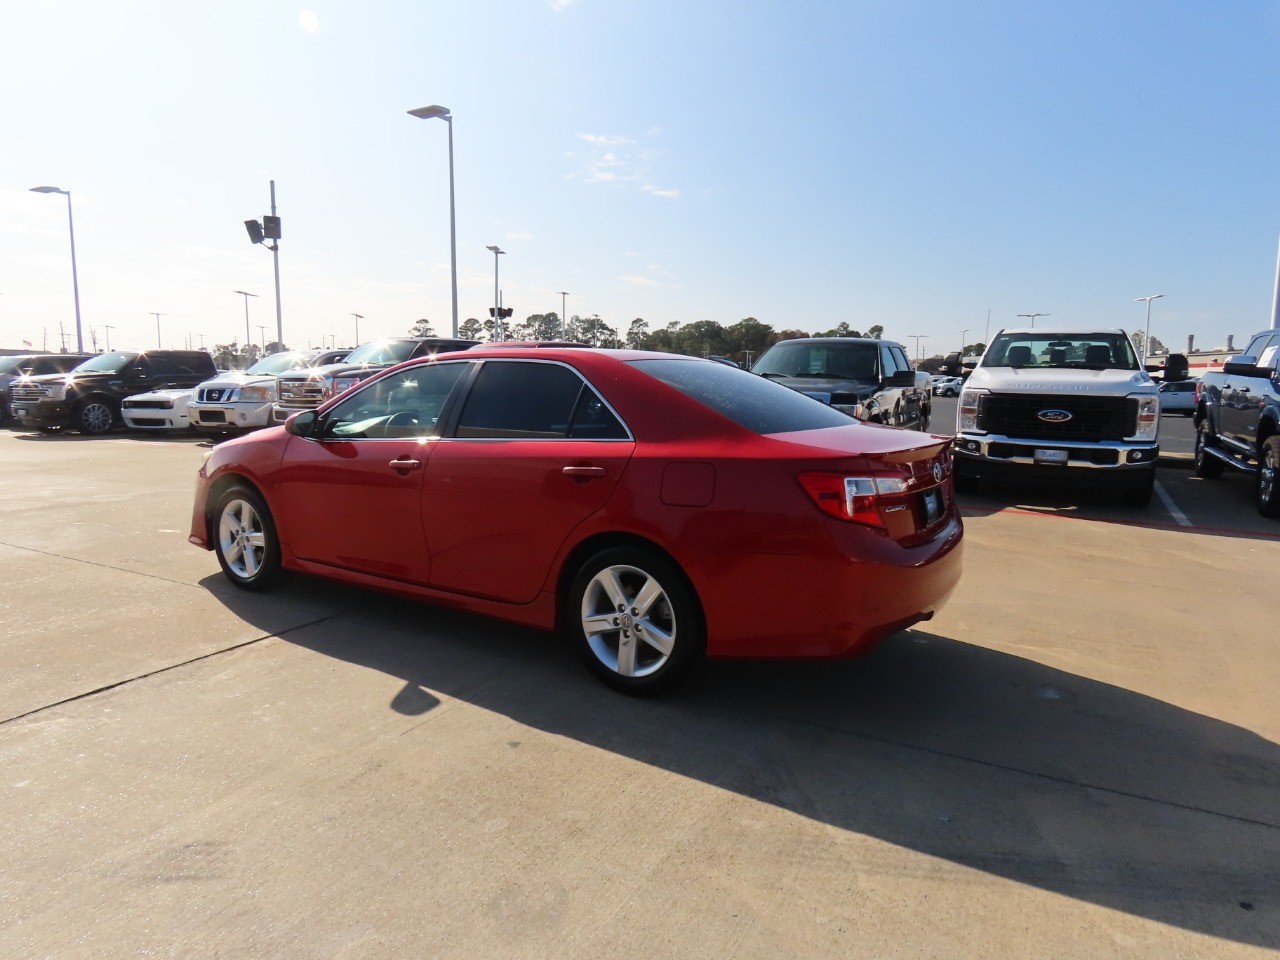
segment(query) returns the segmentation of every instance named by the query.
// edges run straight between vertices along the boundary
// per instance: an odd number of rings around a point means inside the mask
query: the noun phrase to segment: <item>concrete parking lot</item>
[[[951,603],[934,621],[891,638],[866,660],[836,663],[715,663],[669,698],[628,700],[595,683],[558,638],[300,577],[273,594],[249,595],[226,585],[214,557],[186,544],[195,472],[204,451],[195,438],[39,436],[0,428],[0,654],[6,667],[0,685],[0,958],[735,957],[1265,957],[1280,949],[1280,686],[1273,575],[1280,562],[1280,526],[1255,515],[1244,476],[1210,482],[1166,466],[1150,510],[1127,510],[1107,496],[993,487],[966,499],[965,575]]]

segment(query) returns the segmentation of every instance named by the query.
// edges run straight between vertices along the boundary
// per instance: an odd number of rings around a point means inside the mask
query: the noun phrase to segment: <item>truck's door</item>
[[[1219,433],[1225,437],[1251,448],[1256,441],[1259,418],[1271,381],[1270,376],[1247,376],[1237,373],[1224,375],[1219,412]],[[1256,366],[1275,368],[1280,347],[1280,334],[1264,333],[1255,337],[1242,356],[1255,358]]]

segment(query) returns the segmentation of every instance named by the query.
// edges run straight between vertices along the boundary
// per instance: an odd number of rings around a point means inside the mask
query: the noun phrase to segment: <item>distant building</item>
[[[1188,335],[1187,347],[1184,353],[1188,361],[1189,375],[1195,379],[1207,371],[1221,371],[1223,364],[1241,353],[1240,349],[1234,347],[1234,335],[1228,335],[1225,347],[1209,350],[1195,350],[1194,345],[1194,335]],[[1150,360],[1155,361],[1166,356],[1169,352],[1165,350],[1160,353],[1151,355]]]

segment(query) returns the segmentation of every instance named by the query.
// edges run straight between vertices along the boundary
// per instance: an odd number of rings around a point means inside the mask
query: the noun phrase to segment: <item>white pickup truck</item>
[[[983,477],[1112,484],[1129,505],[1146,507],[1152,496],[1157,458],[1160,404],[1157,384],[1138,360],[1129,337],[1120,329],[1004,329],[995,336],[965,384],[959,398],[954,452],[956,486],[974,488]]]

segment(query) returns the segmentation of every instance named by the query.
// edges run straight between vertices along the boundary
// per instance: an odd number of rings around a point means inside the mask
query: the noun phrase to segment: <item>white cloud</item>
[[[319,29],[319,23],[318,18],[315,13],[309,10],[302,10],[299,14],[299,22],[303,29],[309,33],[316,33]]]
[[[563,12],[577,0],[548,0],[548,4],[554,12],[558,13]]]
[[[654,196],[674,199],[679,197],[679,191],[675,189],[668,189],[660,188],[650,184],[646,184],[641,188],[646,192]]]
[[[588,183],[610,183],[622,186],[631,186],[653,196],[669,199],[679,199],[679,189],[655,186],[651,181],[652,174],[650,168],[658,161],[659,151],[630,135],[579,133],[577,138],[591,147],[584,155],[569,153],[568,157],[580,164],[580,170],[569,177],[579,178]],[[659,129],[653,126],[643,136],[644,140],[659,135]]]
[[[660,286],[659,282],[650,278],[636,275],[624,275],[617,278],[622,282],[628,285],[633,286],[656,287]]]

